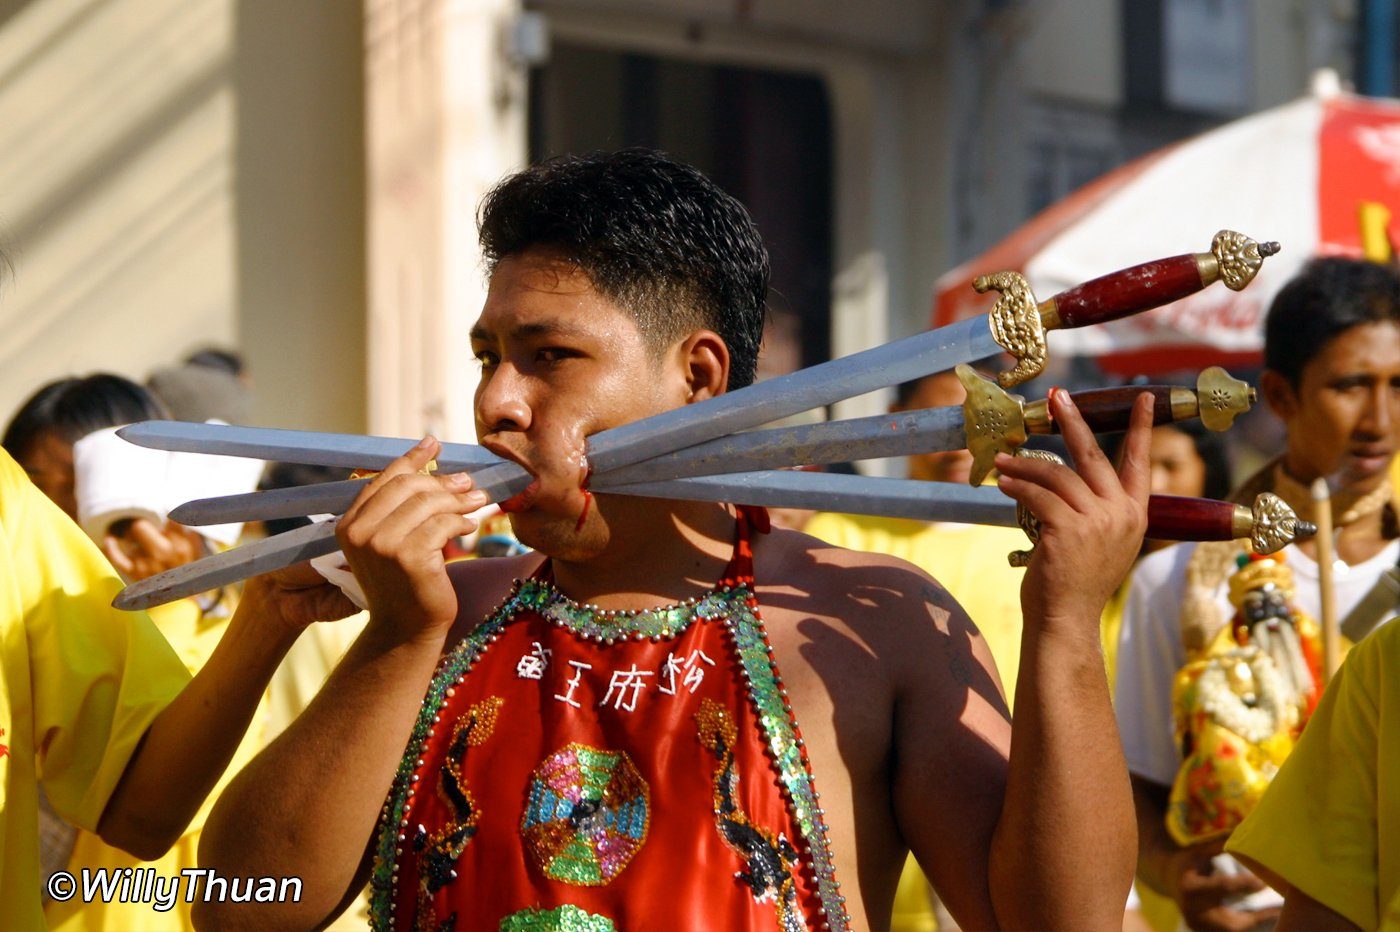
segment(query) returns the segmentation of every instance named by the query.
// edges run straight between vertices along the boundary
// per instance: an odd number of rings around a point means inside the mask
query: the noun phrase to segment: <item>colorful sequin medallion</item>
[[[395,928],[395,911],[434,905],[400,887],[400,868],[405,862],[415,885],[452,881],[450,854],[482,866],[486,848],[468,847],[472,803],[443,808],[441,793],[432,796],[434,817],[416,813],[418,796],[441,769],[444,746],[453,760],[461,737],[436,730],[463,727],[457,711],[472,696],[505,688],[506,708],[518,715],[515,694],[533,711],[537,707],[563,740],[551,746],[541,723],[526,729],[545,756],[514,763],[520,802],[517,817],[521,897],[534,888],[549,895],[520,900],[498,899],[501,929],[602,929],[628,923],[629,896],[661,896],[653,887],[635,886],[660,868],[659,853],[707,836],[714,852],[732,852],[734,866],[713,881],[737,885],[722,897],[734,915],[763,916],[754,903],[773,904],[773,927],[788,932],[810,928],[850,928],[806,752],[764,631],[748,573],[730,572],[714,590],[685,603],[646,611],[614,612],[572,602],[545,579],[518,580],[503,604],[445,656],[429,687],[382,814],[371,879],[371,926],[383,932]],[[687,799],[714,811],[696,823],[682,806],[659,751],[627,722],[672,708],[699,727],[692,737]],[[434,825],[451,818],[451,831],[429,830],[443,856],[430,864],[417,842],[422,821]],[[647,679],[643,695],[611,691],[617,675],[631,672]],[[467,680],[489,649],[505,636],[509,650],[480,670],[480,682]],[[748,797],[764,811],[762,827],[750,821],[754,809],[737,796],[741,769]],[[463,910],[475,894],[449,885],[445,900]],[[493,825],[507,814],[500,793],[485,798]],[[504,763],[515,738],[500,736],[487,746]],[[745,763],[738,768],[730,752],[737,732]],[[496,845],[500,836],[481,834],[474,845]],[[606,645],[651,641],[609,653]],[[686,870],[685,855],[678,847],[680,861],[664,870]],[[567,632],[546,637],[551,624]],[[669,723],[664,734],[685,735]],[[584,671],[597,679],[579,682]]]
[[[534,773],[521,829],[536,867],[551,879],[574,885],[600,886],[611,882],[623,870],[647,839],[650,790],[626,753],[604,751],[581,744],[571,744],[545,760]]]

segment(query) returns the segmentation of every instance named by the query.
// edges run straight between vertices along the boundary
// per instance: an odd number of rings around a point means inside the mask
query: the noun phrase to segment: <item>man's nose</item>
[[[1400,398],[1387,382],[1381,382],[1368,395],[1368,401],[1359,426],[1365,433],[1378,438],[1388,438],[1394,435],[1397,426],[1400,422],[1400,411],[1396,411],[1400,403]]]
[[[488,432],[503,431],[526,431],[531,425],[532,413],[527,390],[527,380],[509,364],[502,363],[484,381],[477,398],[480,420]]]

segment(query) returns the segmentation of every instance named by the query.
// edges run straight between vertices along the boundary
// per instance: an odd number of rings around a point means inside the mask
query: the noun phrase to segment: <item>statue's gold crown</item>
[[[1238,610],[1250,592],[1272,585],[1284,592],[1285,598],[1291,600],[1294,592],[1294,582],[1291,570],[1285,565],[1281,552],[1261,559],[1256,557],[1244,562],[1241,566],[1229,579],[1229,601]]]

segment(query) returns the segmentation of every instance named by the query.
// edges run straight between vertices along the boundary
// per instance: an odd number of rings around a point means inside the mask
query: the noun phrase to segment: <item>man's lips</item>
[[[1373,447],[1354,447],[1348,450],[1346,455],[1351,464],[1361,472],[1371,474],[1381,471],[1387,466],[1396,452],[1391,448],[1379,446]]]
[[[520,466],[532,475],[533,480],[528,487],[516,495],[500,503],[501,510],[508,513],[524,511],[536,503],[542,494],[556,504],[563,501],[563,497],[581,496],[583,515],[587,513],[590,496],[586,489],[590,473],[586,452],[580,450],[567,460],[570,468],[561,475],[541,469],[534,469],[525,461],[525,457],[498,440],[484,438],[480,443],[488,450]]]
[[[516,464],[536,478],[522,491],[498,504],[503,512],[508,513],[523,511],[528,507],[539,492],[540,484],[537,473],[524,461],[524,457],[499,441],[484,437],[480,442],[482,446],[492,453]]]

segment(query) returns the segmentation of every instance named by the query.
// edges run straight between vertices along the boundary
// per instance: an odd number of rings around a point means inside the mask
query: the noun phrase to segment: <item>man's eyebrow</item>
[[[563,337],[584,338],[592,335],[589,331],[563,319],[549,320],[523,323],[510,328],[509,335],[512,339],[523,340],[545,337]],[[470,332],[470,339],[478,341],[490,341],[496,336],[492,331],[479,325],[474,325]]]

